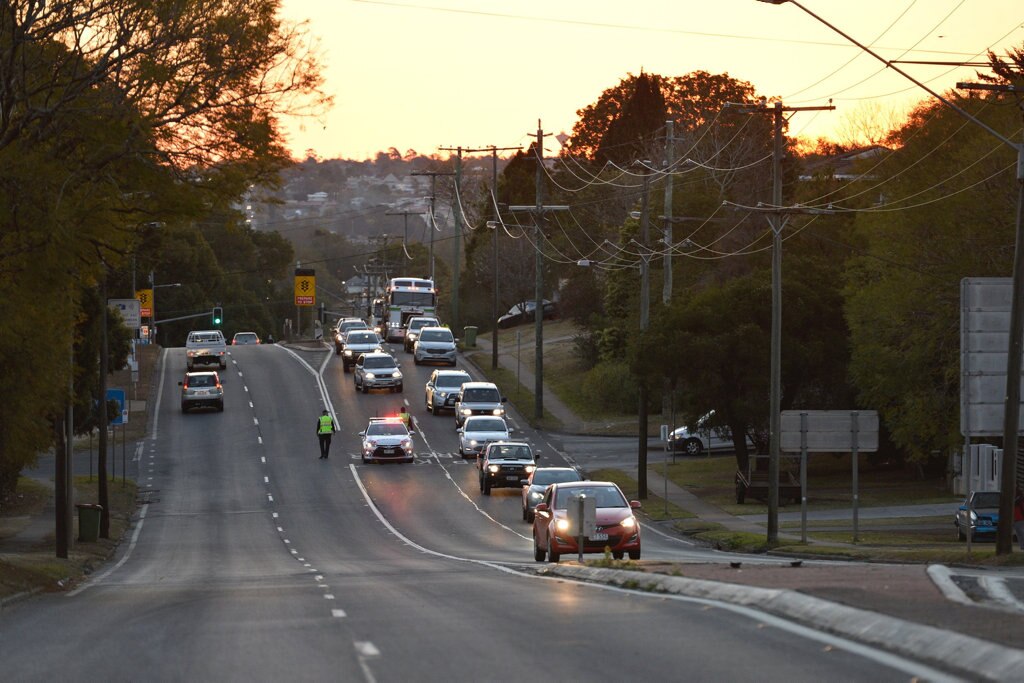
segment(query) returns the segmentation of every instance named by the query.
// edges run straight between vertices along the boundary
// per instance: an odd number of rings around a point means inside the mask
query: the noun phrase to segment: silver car
[[[362,354],[356,361],[353,372],[354,387],[366,394],[370,389],[385,388],[393,392],[402,392],[403,386],[403,375],[395,358],[388,353],[380,352]]]
[[[444,410],[454,410],[456,398],[463,384],[473,380],[467,372],[460,370],[439,370],[434,371],[425,386],[425,397],[427,410],[435,415]]]
[[[428,362],[441,362],[452,366],[456,366],[456,341],[450,329],[442,327],[422,327],[419,332],[419,336],[413,345],[414,361],[417,365]]]
[[[480,415],[467,417],[463,425],[457,429],[460,442],[459,453],[464,458],[476,458],[490,442],[509,440],[512,431],[502,417]]]
[[[383,352],[382,343],[377,333],[372,330],[354,329],[348,332],[342,345],[343,372],[348,372],[362,353]]]
[[[184,413],[195,407],[212,406],[219,412],[224,411],[224,392],[217,371],[198,371],[196,372],[187,372],[183,381],[178,382],[181,388],[181,411]]]
[[[503,404],[507,402],[507,398],[502,396],[499,389],[495,384],[487,382],[468,382],[462,385],[456,400],[455,409],[456,426],[460,427],[469,416],[480,415],[503,417],[506,411]]]

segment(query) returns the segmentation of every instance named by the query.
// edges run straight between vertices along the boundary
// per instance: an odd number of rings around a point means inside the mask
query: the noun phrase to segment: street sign
[[[108,299],[107,303],[109,307],[119,310],[126,326],[132,329],[139,329],[141,325],[141,309],[139,299]]]
[[[126,405],[126,397],[124,389],[108,388],[106,394],[107,401],[117,401],[119,408],[118,415],[109,423],[112,425],[124,425],[128,423],[128,411]]]
[[[789,410],[781,412],[781,450],[789,452],[801,452],[804,446],[808,452],[832,452],[847,453],[855,451],[866,452],[874,452],[878,450],[878,439],[879,423],[877,411],[863,410],[855,411]],[[805,427],[801,427],[801,415],[806,416]]]
[[[316,289],[314,269],[298,268],[295,271],[294,290],[295,306],[314,306],[316,302],[315,293]]]
[[[153,306],[154,298],[152,289],[142,289],[136,291],[135,298],[139,300],[140,304],[140,315],[143,317],[153,318]]]
[[[1012,278],[993,278],[965,278],[961,280],[961,401],[960,420],[961,434],[966,437],[1002,436],[1006,393],[1006,378],[1012,296]],[[1019,423],[1018,432],[1024,431],[1024,423]],[[1024,409],[1019,417],[1024,422]]]

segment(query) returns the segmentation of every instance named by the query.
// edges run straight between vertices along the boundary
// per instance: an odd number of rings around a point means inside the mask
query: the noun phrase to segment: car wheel
[[[361,459],[362,459],[362,464],[368,464],[369,462],[366,456],[364,454]]]
[[[639,549],[634,551],[629,551],[628,555],[630,560],[634,560],[635,561],[640,559],[641,555],[641,551]]]
[[[399,384],[395,389],[396,393],[402,393],[403,391],[403,384]]]
[[[540,548],[537,542],[536,536],[535,534],[534,541],[534,554],[536,562],[544,562],[546,557],[546,552],[544,549]]]
[[[181,412],[183,413],[187,413],[188,409],[188,405],[184,403],[182,403],[181,406]]]
[[[533,523],[533,522],[535,518],[535,514],[532,510],[528,510],[526,513],[526,519],[529,523]]]
[[[490,481],[485,478],[482,482],[482,491],[486,496],[490,496],[491,490],[491,485]]]
[[[683,448],[686,455],[695,456],[700,456],[703,450],[703,445],[699,439],[692,438],[685,441]]]
[[[624,552],[620,551],[617,551],[612,553],[612,555],[613,559],[618,560],[622,560],[624,557]]]
[[[222,401],[218,403],[216,407],[218,412],[223,412],[224,410],[224,405],[223,401]]]
[[[410,458],[406,458],[404,462],[407,464],[411,464],[414,463],[415,458],[413,457],[408,457]]]
[[[551,543],[551,539],[549,536],[547,547],[547,553],[549,561],[553,563],[558,563],[560,559],[560,554],[553,551]]]

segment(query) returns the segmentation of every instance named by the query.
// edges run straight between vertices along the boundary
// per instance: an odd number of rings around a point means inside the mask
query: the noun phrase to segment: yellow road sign
[[[315,306],[315,275],[296,275],[294,284],[295,306]]]
[[[135,298],[139,300],[140,304],[140,317],[153,317],[153,289],[143,289],[135,291]]]

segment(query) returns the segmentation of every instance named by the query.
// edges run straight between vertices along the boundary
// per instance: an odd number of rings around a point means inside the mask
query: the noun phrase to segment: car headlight
[[[636,526],[636,521],[634,517],[630,516],[623,520],[620,524],[623,528],[631,529]]]
[[[460,413],[464,416],[468,416],[472,415],[472,410],[468,408],[464,408],[460,410]]]
[[[477,440],[473,439],[472,438],[469,442],[469,445],[472,447],[476,447],[479,443]]]
[[[973,522],[977,520],[977,514],[972,510],[970,514],[971,521]]]
[[[417,338],[417,334],[415,333],[410,333],[406,336],[408,336],[409,340],[413,341]]]
[[[346,356],[350,356],[352,355],[352,351],[349,349],[345,349],[344,351],[344,355]]]
[[[500,471],[500,466],[495,464],[490,464],[492,465],[488,465],[488,471],[492,473],[496,473]]]
[[[443,399],[447,399],[448,393],[443,391],[439,391],[437,392],[436,392],[439,397]]]
[[[501,416],[505,413],[503,408],[497,408],[492,411],[493,415],[497,416]]]
[[[563,518],[559,518],[556,523],[556,530],[563,532],[570,530],[570,524],[568,519]]]
[[[404,439],[401,443],[401,447],[406,451],[412,451],[413,445],[411,439]]]
[[[376,375],[372,372],[366,372],[365,375],[367,379],[375,379]]]
[[[524,469],[527,474],[534,472],[536,469],[536,465],[526,465]]]
[[[401,372],[396,370],[396,371],[392,373],[392,377],[395,378],[400,378],[402,377],[402,373]]]

